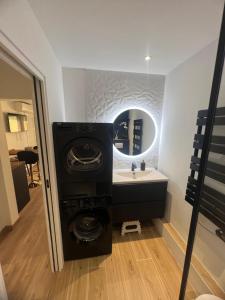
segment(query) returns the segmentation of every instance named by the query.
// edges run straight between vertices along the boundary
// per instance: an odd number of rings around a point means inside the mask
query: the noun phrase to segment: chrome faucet
[[[137,166],[135,162],[132,162],[131,171],[134,172],[137,167]]]

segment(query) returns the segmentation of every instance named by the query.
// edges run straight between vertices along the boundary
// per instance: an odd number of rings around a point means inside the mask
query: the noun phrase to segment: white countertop
[[[153,168],[146,168],[146,170],[145,171],[135,170],[134,175],[133,172],[129,169],[114,169],[113,172],[113,183],[117,184],[132,183],[136,183],[153,182],[168,181],[168,178],[160,172]]]

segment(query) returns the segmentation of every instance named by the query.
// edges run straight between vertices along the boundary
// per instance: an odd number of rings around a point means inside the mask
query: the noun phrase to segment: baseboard
[[[0,232],[0,242],[12,231],[19,221],[20,219],[20,217],[18,217],[18,218],[14,224],[12,225],[6,225]]]
[[[7,234],[13,230],[13,226],[12,225],[8,225],[4,227],[0,232],[0,242],[5,238]]]
[[[189,282],[198,295],[208,293],[223,298],[221,299],[225,299],[225,294],[221,288],[212,276],[195,256],[193,256],[191,265],[190,269]],[[171,223],[167,223],[160,219],[154,219],[153,222],[157,230],[164,239],[168,247],[176,260],[177,263],[182,270],[183,268],[186,248],[186,244],[172,225]]]

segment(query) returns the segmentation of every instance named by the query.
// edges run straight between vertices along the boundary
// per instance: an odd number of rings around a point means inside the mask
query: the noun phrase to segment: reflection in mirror
[[[129,155],[138,155],[144,152],[150,148],[155,138],[156,130],[154,122],[150,115],[144,111],[139,109],[131,109],[123,112],[115,119],[114,124],[114,145],[117,149],[119,151],[124,154]]]

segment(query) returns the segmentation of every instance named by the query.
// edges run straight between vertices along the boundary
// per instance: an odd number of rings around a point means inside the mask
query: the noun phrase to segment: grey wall
[[[112,122],[114,118],[121,110],[125,110],[134,107],[145,109],[152,114],[156,122],[158,129],[158,136],[155,145],[147,155],[143,157],[149,166],[157,167],[158,163],[159,141],[160,137],[161,119],[165,77],[160,75],[153,75],[118,72],[108,71],[88,70],[70,69],[64,68],[63,71],[65,106],[66,110],[65,113],[67,121]],[[122,157],[114,152],[114,166],[117,168],[128,167],[133,159],[129,159]]]

